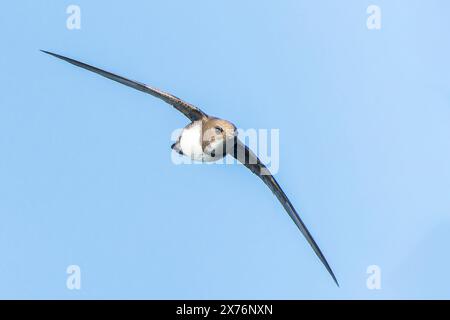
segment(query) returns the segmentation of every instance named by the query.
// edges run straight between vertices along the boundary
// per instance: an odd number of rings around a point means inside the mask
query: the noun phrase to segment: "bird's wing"
[[[332,277],[338,287],[339,286],[338,282],[332,270],[323,254],[315,241],[284,192],[280,186],[267,168],[251,150],[246,145],[236,138],[233,150],[228,152],[234,157],[243,164],[255,174],[264,181],[264,182],[276,196],[294,222],[305,237],[312,248]]]
[[[193,105],[186,102],[177,97],[142,83],[128,79],[123,77],[100,69],[92,66],[67,57],[47,51],[41,50],[43,52],[70,63],[76,66],[83,68],[120,83],[135,89],[152,95],[170,104],[192,121],[199,120],[208,116],[198,108]]]

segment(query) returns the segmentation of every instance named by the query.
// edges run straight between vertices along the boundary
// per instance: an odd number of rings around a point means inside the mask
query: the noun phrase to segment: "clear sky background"
[[[109,1],[36,1],[2,2],[0,13],[0,298],[154,298],[346,299],[351,298],[450,298],[450,53],[449,1],[396,0],[353,1],[129,1],[118,5]],[[263,183],[242,166],[206,165],[174,165],[171,160],[171,130],[185,126],[188,120],[164,102],[40,53],[39,49],[54,51],[164,89],[200,107],[208,113],[231,120],[240,128],[280,129],[280,167],[277,178],[323,250],[342,286],[338,289],[297,228]],[[81,30],[66,29],[66,7],[72,3],[81,7]],[[372,3],[382,9],[382,30],[367,30],[367,8]],[[66,289],[66,267],[73,264],[81,267],[81,290]],[[381,290],[369,290],[366,285],[368,265],[381,267]]]

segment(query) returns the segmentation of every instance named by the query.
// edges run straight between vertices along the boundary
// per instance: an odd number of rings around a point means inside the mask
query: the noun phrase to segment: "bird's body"
[[[172,148],[177,151],[181,154],[186,156],[196,161],[204,161],[209,157],[205,153],[202,147],[202,120],[198,120],[191,123],[186,126],[182,131],[179,137],[177,143]]]
[[[175,96],[139,82],[128,79],[67,57],[46,51],[43,52],[68,62],[74,65],[96,73],[115,81],[138,90],[152,95],[170,104],[184,115],[191,121],[182,131],[177,141],[171,146],[175,151],[196,161],[207,162],[215,161],[222,158],[228,154],[234,157],[249,169],[263,181],[275,195],[298,228],[302,233],[320,260],[324,265],[338,286],[337,280],[331,268],[315,241],[286,195],[268,169],[250,149],[237,138],[237,131],[235,126],[229,121],[210,116],[195,106],[186,102]]]
[[[177,152],[190,158],[195,161],[206,162],[213,162],[223,158],[226,154],[227,146],[233,145],[237,132],[235,126],[226,120],[209,117],[204,119],[194,121],[187,125],[182,131],[176,143],[171,147]]]

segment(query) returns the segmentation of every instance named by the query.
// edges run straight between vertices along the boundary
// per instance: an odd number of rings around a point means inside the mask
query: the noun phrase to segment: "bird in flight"
[[[231,122],[208,115],[197,107],[184,101],[177,97],[148,85],[135,81],[126,78],[78,61],[49,51],[40,50],[45,53],[120,83],[158,98],[171,105],[183,114],[191,121],[182,131],[177,141],[171,146],[175,151],[196,161],[208,162],[215,161],[224,157],[228,154],[234,157],[262,180],[274,194],[306,239],[335,282],[338,287],[338,282],[329,264],[320,249],[283,190],[267,168],[260,160],[237,136],[237,129]]]

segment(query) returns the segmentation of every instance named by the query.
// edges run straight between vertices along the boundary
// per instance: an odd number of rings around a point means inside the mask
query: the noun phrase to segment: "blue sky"
[[[445,1],[260,1],[131,1],[119,5],[106,1],[25,1],[3,3],[0,13],[1,52],[0,57],[0,298],[78,299],[105,298],[194,299],[198,298],[311,299],[450,298],[450,195],[450,83],[449,4]],[[264,184],[242,166],[174,165],[171,160],[171,131],[188,124],[185,118],[163,102],[40,53],[39,49],[54,51],[164,89],[204,109],[207,113],[232,120],[240,128],[280,129],[280,168],[276,176],[319,244],[338,277],[342,288],[337,288],[291,220]],[[382,9],[381,30],[366,29],[366,8],[373,3]],[[66,29],[66,7],[72,3],[81,7],[81,30]],[[81,290],[66,289],[66,269],[70,264],[81,267]],[[370,264],[381,268],[381,290],[369,290],[366,284]]]

